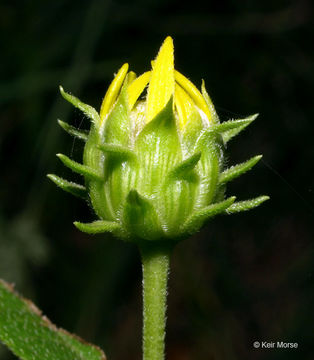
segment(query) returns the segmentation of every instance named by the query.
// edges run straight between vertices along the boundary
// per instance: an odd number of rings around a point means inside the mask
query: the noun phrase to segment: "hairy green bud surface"
[[[76,228],[88,233],[110,232],[122,239],[135,242],[152,241],[176,241],[186,237],[199,230],[206,221],[218,214],[230,214],[256,207],[269,197],[263,196],[252,200],[236,202],[234,196],[226,197],[226,184],[252,168],[262,157],[256,156],[245,162],[225,169],[224,154],[227,142],[248,126],[257,116],[220,123],[213,105],[203,83],[201,92],[185,77],[174,69],[173,44],[169,36],[163,44],[155,61],[152,62],[152,70],[138,77],[132,72],[128,72],[128,64],[123,65],[115,77],[106,94],[99,113],[94,109],[60,88],[62,96],[91,119],[90,131],[82,131],[59,120],[60,126],[67,132],[85,142],[82,165],[61,154],[57,155],[63,163],[73,171],[82,175],[85,182],[84,186],[62,179],[54,174],[48,177],[64,190],[89,201],[98,218],[94,223],[87,223],[74,222]],[[148,84],[147,95],[143,94]]]

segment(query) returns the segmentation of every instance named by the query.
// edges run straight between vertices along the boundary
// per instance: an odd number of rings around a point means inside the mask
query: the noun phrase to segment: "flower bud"
[[[128,72],[128,64],[124,64],[116,75],[103,100],[99,114],[90,106],[83,103],[60,88],[62,96],[85,113],[92,120],[89,132],[77,129],[59,120],[60,125],[70,134],[86,142],[82,165],[61,154],[57,155],[64,164],[84,177],[85,187],[65,180],[55,175],[49,175],[50,179],[64,190],[88,200],[99,219],[92,223],[73,223],[81,230],[88,233],[111,232],[120,238],[136,242],[160,240],[176,241],[189,235],[200,229],[204,222],[220,213],[228,214],[251,209],[269,198],[265,195],[252,200],[236,202],[234,196],[225,198],[226,183],[252,168],[262,156],[256,156],[245,162],[225,169],[224,152],[227,142],[252,122],[258,115],[239,120],[232,120],[220,123],[214,107],[203,82],[201,92],[184,76],[174,69],[173,39],[167,37],[152,65],[152,69],[138,77],[132,72]]]

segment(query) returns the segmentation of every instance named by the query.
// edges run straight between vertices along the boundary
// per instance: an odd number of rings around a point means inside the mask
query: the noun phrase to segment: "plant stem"
[[[166,310],[167,284],[169,267],[170,249],[153,243],[146,247],[141,247],[143,278],[143,360],[164,360],[165,342]]]

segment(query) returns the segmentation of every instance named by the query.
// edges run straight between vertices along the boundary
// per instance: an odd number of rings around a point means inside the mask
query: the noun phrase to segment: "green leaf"
[[[69,102],[84,113],[87,117],[89,117],[91,121],[97,124],[99,123],[100,119],[98,112],[91,106],[82,102],[77,98],[76,97],[65,92],[62,86],[59,87],[62,97]]]
[[[81,140],[86,141],[88,137],[89,132],[86,130],[80,130],[69,124],[60,120],[58,120],[59,125],[69,134]]]
[[[106,358],[102,350],[95,346],[87,343],[76,336],[69,333],[62,329],[58,329],[55,325],[50,322],[32,302],[21,297],[14,291],[12,286],[0,279],[0,339],[5,345],[9,347],[14,354],[23,360],[105,360]]]
[[[252,158],[247,161],[237,165],[231,167],[227,169],[220,174],[219,181],[220,184],[226,183],[243,174],[251,169],[262,157],[262,155],[259,155]]]
[[[136,154],[133,151],[126,147],[118,145],[110,144],[103,144],[98,147],[102,152],[107,153],[118,158],[122,160],[134,159],[136,158]]]
[[[233,203],[232,205],[228,207],[225,211],[226,214],[232,214],[244,211],[247,211],[252,209],[258,206],[269,199],[271,198],[268,196],[261,196],[256,198],[244,201],[238,202]]]
[[[201,157],[201,152],[199,152],[195,154],[186,159],[177,165],[169,172],[168,177],[168,178],[172,179],[179,180],[183,179],[189,176],[199,161]]]
[[[93,180],[103,181],[103,179],[101,175],[95,170],[89,167],[74,161],[62,154],[57,154],[57,157],[62,161],[64,165],[71,169],[73,171]]]
[[[213,130],[217,132],[221,133],[224,143],[226,143],[243,130],[249,125],[257,118],[258,114],[254,114],[244,119],[234,120],[230,120],[222,123],[218,125],[214,126]]]
[[[125,205],[123,213],[123,220],[127,229],[131,234],[143,239],[153,240],[161,237],[162,233],[154,206],[150,200],[141,195],[135,190],[131,190],[127,196]]]
[[[223,213],[226,209],[230,207],[233,202],[235,201],[236,197],[233,196],[221,202],[214,204],[208,206],[202,209],[195,212],[186,222],[183,226],[183,232],[186,233],[191,233],[191,234],[195,232],[201,227],[203,223],[218,214]]]
[[[88,223],[74,222],[74,225],[81,231],[90,234],[94,234],[108,232],[113,232],[119,229],[121,227],[120,226],[117,222],[113,222],[101,220],[98,220],[91,223]]]
[[[48,174],[47,177],[52,181],[59,187],[65,191],[70,193],[75,196],[85,199],[87,199],[87,192],[85,187],[79,184],[72,182],[70,182],[60,177],[53,174]]]

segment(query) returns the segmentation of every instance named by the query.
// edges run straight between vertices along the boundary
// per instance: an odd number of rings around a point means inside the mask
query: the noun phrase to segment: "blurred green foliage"
[[[0,327],[1,341],[9,347],[12,352],[22,359],[41,360],[82,360],[86,359],[95,360],[107,360],[101,349],[92,345],[69,333],[62,329],[59,329],[44,316],[42,316],[41,311],[32,302],[21,297],[14,291],[13,287],[1,279],[0,282]]]
[[[92,220],[93,216],[83,203],[57,189],[46,178],[47,172],[68,173],[55,158],[55,153],[64,152],[79,160],[80,144],[67,136],[56,124],[57,117],[83,128],[88,126],[88,121],[60,98],[58,87],[59,83],[86,102],[98,108],[115,71],[126,61],[137,74],[147,70],[147,61],[152,59],[166,35],[174,36],[176,67],[199,86],[203,77],[222,120],[258,112],[260,116],[254,125],[231,143],[228,149],[231,164],[238,163],[258,153],[264,154],[264,158],[254,171],[231,184],[230,193],[240,194],[238,200],[262,193],[271,195],[271,201],[251,213],[217,218],[197,235],[179,245],[173,256],[169,298],[167,352],[169,360],[298,359],[314,358],[313,334],[314,298],[313,275],[314,255],[313,232],[313,164],[314,150],[312,146],[314,106],[313,4],[308,0],[278,0],[270,2],[229,0],[202,4],[184,4],[179,1],[109,1],[99,0],[74,2],[66,1],[2,1],[0,5],[1,46],[0,123],[0,159],[1,163],[0,210],[0,277],[17,284],[18,290],[29,296],[58,325],[76,333],[104,348],[109,359],[139,359],[141,351],[141,271],[139,257],[135,248],[106,236],[91,237],[78,232],[71,223],[75,220]],[[253,350],[252,342],[258,340],[299,342],[299,350]],[[1,347],[0,359],[5,360],[14,358]]]

